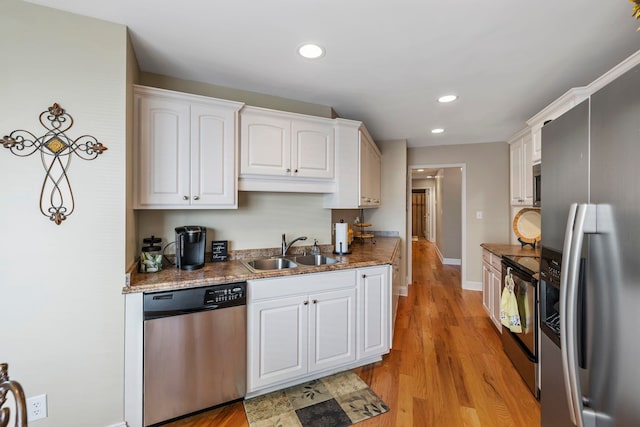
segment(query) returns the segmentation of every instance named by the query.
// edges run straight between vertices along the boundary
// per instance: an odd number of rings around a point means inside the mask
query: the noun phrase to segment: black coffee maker
[[[206,232],[206,228],[201,226],[183,226],[175,228],[176,238],[175,236],[176,250],[176,264],[179,269],[186,270],[195,270],[203,267],[205,262]]]

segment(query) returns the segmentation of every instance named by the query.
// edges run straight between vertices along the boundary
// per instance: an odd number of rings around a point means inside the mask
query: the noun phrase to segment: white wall
[[[33,424],[43,427],[80,427],[113,425],[123,421],[123,298],[121,291],[125,266],[125,200],[126,28],[14,0],[3,0],[0,21],[1,53],[5,63],[0,74],[0,135],[6,135],[16,129],[26,129],[41,136],[43,129],[36,118],[56,101],[73,116],[75,123],[67,134],[75,138],[87,133],[96,136],[109,150],[93,162],[74,158],[68,172],[76,202],[76,211],[61,225],[56,225],[39,212],[39,188],[45,175],[39,156],[19,158],[0,146],[0,199],[0,233],[3,249],[0,258],[0,361],[9,363],[10,376],[22,384],[28,397],[44,393],[48,396],[48,418]]]
[[[462,173],[459,167],[447,168],[438,170],[437,181],[437,199],[436,204],[437,208],[436,231],[436,242],[441,255],[445,259],[444,263],[459,264],[462,255],[461,244],[462,239],[461,228],[461,203],[462,189],[461,184]]]
[[[186,225],[199,225],[207,227],[207,247],[209,251],[211,240],[230,240],[230,250],[279,247],[282,233],[286,233],[287,241],[304,234],[310,239],[296,244],[312,244],[314,237],[321,244],[331,244],[331,210],[322,208],[323,194],[307,194],[239,192],[239,208],[235,210],[188,210],[163,211],[157,210],[139,211],[139,247],[142,237],[153,235],[163,238],[163,245],[175,240],[175,227]],[[167,247],[167,253],[175,253],[174,246]]]

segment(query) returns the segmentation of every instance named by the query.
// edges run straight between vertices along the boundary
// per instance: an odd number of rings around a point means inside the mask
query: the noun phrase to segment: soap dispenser
[[[312,248],[311,250],[311,254],[314,255],[320,255],[320,250],[317,243],[317,239],[314,239],[314,243]]]

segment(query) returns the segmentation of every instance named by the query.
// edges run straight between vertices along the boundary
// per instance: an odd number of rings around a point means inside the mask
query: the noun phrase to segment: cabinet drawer
[[[489,264],[491,264],[491,251],[490,253],[487,249],[483,249],[483,261]]]
[[[356,287],[356,273],[355,269],[319,273],[314,273],[272,278],[252,280],[248,281],[249,288],[248,297],[248,302],[286,296],[314,293],[329,290]]]
[[[490,263],[492,267],[500,271],[501,271],[502,267],[501,262],[501,257],[498,256],[492,253],[491,254],[491,259]]]

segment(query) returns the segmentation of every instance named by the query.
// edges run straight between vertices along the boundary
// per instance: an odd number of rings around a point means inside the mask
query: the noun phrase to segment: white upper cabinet
[[[527,129],[509,142],[510,146],[510,199],[511,205],[533,206],[533,177],[532,173],[533,159],[533,151],[532,136],[530,131]]]
[[[237,208],[236,133],[237,112],[242,107],[241,103],[227,101],[153,88],[134,86],[135,112],[134,185],[134,207],[138,209],[214,209]]]
[[[336,183],[337,187],[334,193],[325,195],[324,208],[332,208],[347,209],[377,207],[381,205],[381,154],[365,127],[361,122],[342,119],[336,119]]]
[[[367,131],[360,129],[360,172],[359,177],[360,207],[376,207],[380,206],[381,200],[381,155]]]
[[[240,150],[240,190],[275,191],[326,192],[335,190],[335,148],[333,120],[254,107],[245,107],[240,114],[241,127]]]

